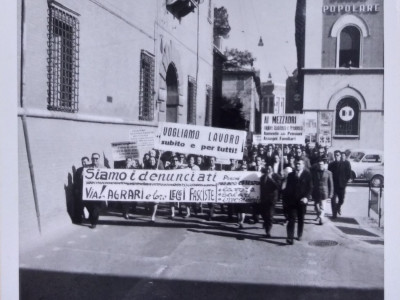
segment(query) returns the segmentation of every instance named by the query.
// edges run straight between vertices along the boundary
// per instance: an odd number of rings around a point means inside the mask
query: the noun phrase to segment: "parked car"
[[[348,159],[350,162],[352,170],[352,180],[365,180],[365,171],[367,168],[377,166],[382,164],[384,160],[383,151],[379,150],[367,149],[352,149]]]
[[[379,164],[381,165],[373,166],[368,168],[364,171],[364,175],[365,179],[369,182],[372,187],[376,187],[383,186],[384,184],[384,163]]]

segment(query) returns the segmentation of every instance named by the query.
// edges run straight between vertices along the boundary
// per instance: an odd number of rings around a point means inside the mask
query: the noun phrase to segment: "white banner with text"
[[[86,168],[83,174],[83,184],[82,199],[96,201],[134,201],[157,202],[175,202],[248,203],[259,202],[260,198],[260,179],[261,173],[257,172],[229,172],[207,171],[192,171],[188,169],[166,170],[145,170],[123,169],[104,169]]]
[[[304,115],[300,114],[264,114],[262,115],[261,144],[305,144],[304,123]]]
[[[155,140],[155,149],[190,154],[213,156],[224,159],[243,159],[243,150],[247,132],[243,131],[226,129],[173,123],[160,123],[158,129]]]

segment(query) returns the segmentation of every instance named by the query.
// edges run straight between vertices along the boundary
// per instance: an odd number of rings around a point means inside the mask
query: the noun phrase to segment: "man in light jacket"
[[[332,198],[334,189],[333,182],[332,173],[326,169],[325,162],[323,159],[319,159],[317,164],[317,168],[312,169],[312,181],[313,185],[312,198],[314,200],[315,208],[317,215],[317,220],[321,226],[325,222],[325,209],[327,200]]]

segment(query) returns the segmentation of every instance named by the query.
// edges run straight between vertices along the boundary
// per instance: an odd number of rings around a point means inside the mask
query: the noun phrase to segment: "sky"
[[[215,7],[224,6],[228,11],[231,30],[229,34],[229,38],[223,40],[222,45],[223,52],[227,48],[236,48],[240,50],[247,50],[251,52],[256,59],[254,67],[260,70],[261,82],[267,81],[269,72],[271,74],[273,82],[284,84],[288,76],[292,74],[296,67],[297,63],[295,41],[295,23],[294,23],[296,4],[296,0],[214,0]],[[261,35],[264,43],[263,47],[257,46]]]

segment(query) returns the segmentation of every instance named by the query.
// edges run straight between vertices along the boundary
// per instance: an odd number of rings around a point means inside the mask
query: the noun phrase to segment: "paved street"
[[[102,216],[96,229],[71,224],[56,235],[21,249],[20,262],[21,299],[383,299],[384,272],[383,231],[367,217],[368,188],[354,185],[348,188],[347,199],[343,209],[343,216],[334,221],[329,220],[323,227],[316,224],[312,204],[309,204],[303,241],[296,241],[292,247],[285,244],[286,232],[279,206],[271,238],[266,238],[261,224],[245,224],[245,228],[239,230],[236,224],[228,222],[224,215],[217,215],[215,221],[205,221],[205,215],[195,216],[186,219],[179,217],[174,220],[168,220],[168,209],[161,210],[155,224],[148,223],[150,217],[141,210],[129,220],[124,220],[119,212],[110,212]]]

